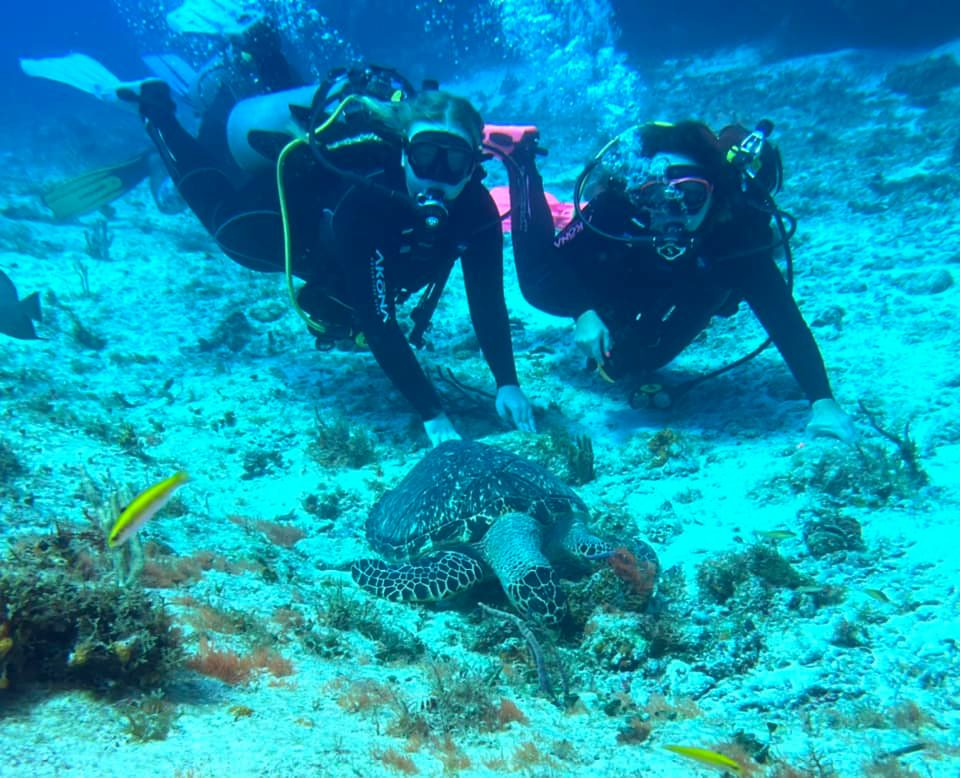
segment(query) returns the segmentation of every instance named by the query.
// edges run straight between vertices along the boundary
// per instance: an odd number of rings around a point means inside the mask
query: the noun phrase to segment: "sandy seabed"
[[[858,420],[862,452],[804,435],[808,406],[775,350],[697,388],[668,410],[631,409],[624,386],[606,384],[584,370],[566,322],[533,311],[518,294],[507,241],[508,294],[520,377],[546,431],[536,440],[500,425],[490,403],[443,381],[454,422],[465,435],[538,457],[560,456],[564,433],[591,437],[596,478],[576,488],[592,509],[597,530],[646,538],[660,555],[664,584],[644,619],[613,601],[592,603],[579,632],[546,642],[560,700],[543,694],[521,635],[471,606],[440,609],[377,602],[354,588],[344,568],[366,553],[363,522],[380,492],[395,485],[426,451],[427,440],[402,400],[365,352],[318,352],[286,303],[282,278],[254,274],[224,259],[190,215],[159,215],[144,185],[115,205],[108,258],[90,256],[88,239],[102,215],[54,225],[36,199],[36,184],[79,172],[40,153],[40,138],[5,144],[0,263],[23,295],[40,290],[45,314],[38,342],[3,340],[0,356],[0,439],[23,469],[0,476],[2,527],[11,544],[50,535],[56,526],[89,532],[95,503],[120,485],[137,490],[182,468],[193,476],[169,512],[147,525],[145,585],[169,607],[189,658],[214,649],[244,656],[265,645],[274,657],[230,684],[191,669],[178,670],[163,687],[164,739],[138,740],[130,711],[146,704],[139,691],[28,686],[0,691],[0,775],[211,776],[457,774],[677,776],[711,772],[662,748],[670,742],[756,756],[742,772],[760,776],[955,775],[959,772],[957,533],[960,464],[958,288],[958,88],[927,96],[888,77],[904,63],[924,59],[848,52],[758,66],[750,51],[645,73],[654,118],[697,115],[716,125],[773,117],[787,172],[780,205],[798,216],[796,296],[824,354],[838,400]],[[471,331],[460,279],[455,273],[443,297],[422,363],[487,392],[493,387]],[[743,354],[763,337],[748,311],[716,324],[666,375],[680,381]],[[858,524],[861,547],[815,555],[810,522]],[[543,167],[549,188],[564,196],[577,164],[554,151]],[[895,444],[876,430],[860,403],[888,433],[912,440],[926,486],[911,478]],[[722,563],[755,565],[726,594],[706,591]],[[775,577],[756,565],[759,547],[800,577]],[[648,630],[656,617],[671,627],[658,645]]]

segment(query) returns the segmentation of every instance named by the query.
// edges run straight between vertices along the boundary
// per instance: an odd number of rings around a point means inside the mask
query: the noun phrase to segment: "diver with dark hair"
[[[255,79],[260,95],[237,101],[235,93],[222,88],[196,139],[179,124],[167,83],[148,79],[120,96],[135,102],[180,194],[227,255],[252,270],[285,273],[292,304],[316,337],[319,349],[344,344],[368,348],[387,375],[420,415],[431,444],[460,437],[443,410],[439,395],[414,356],[411,343],[419,344],[446,277],[460,258],[471,319],[482,352],[497,382],[496,411],[522,430],[534,431],[533,408],[518,386],[503,288],[502,232],[497,209],[481,178],[482,118],[467,100],[432,87],[417,91],[393,71],[381,68],[341,70],[320,86],[298,86],[282,60],[255,52],[252,60],[262,68]],[[397,306],[419,291],[426,289],[413,313],[416,324],[407,338],[397,319]],[[254,49],[277,50],[261,28]],[[295,291],[293,277],[307,282]]]
[[[605,379],[635,378],[640,386],[632,397],[665,406],[679,393],[744,361],[772,342],[778,349],[812,406],[808,432],[854,442],[857,433],[851,420],[834,399],[820,351],[791,293],[792,263],[786,281],[775,260],[775,251],[782,247],[789,258],[790,217],[775,207],[771,196],[781,183],[780,155],[767,138],[773,125],[765,121],[752,133],[741,127],[728,127],[718,136],[703,123],[688,120],[677,124],[655,123],[638,125],[610,141],[579,176],[575,192],[573,220],[556,235],[536,164],[538,134],[534,128],[489,129],[487,144],[506,163],[510,185],[512,235],[519,285],[526,300],[541,311],[575,320],[575,341]],[[718,316],[732,316],[745,300],[769,336],[767,342],[746,357],[667,391],[650,376],[678,356]]]

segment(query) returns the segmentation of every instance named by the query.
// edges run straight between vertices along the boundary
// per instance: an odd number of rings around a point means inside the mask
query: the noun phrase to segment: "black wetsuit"
[[[441,276],[460,257],[471,318],[482,351],[499,387],[517,383],[503,288],[502,232],[496,207],[478,172],[455,201],[448,204],[449,216],[444,225],[430,232],[406,195],[399,148],[373,136],[345,146],[332,157],[333,164],[363,175],[375,187],[353,181],[320,164],[305,143],[293,149],[282,161],[283,187],[289,215],[293,274],[307,282],[298,299],[305,310],[323,320],[332,309],[346,310],[355,327],[362,332],[377,362],[425,421],[438,415],[442,409],[435,389],[424,373],[396,319],[396,305]],[[276,171],[239,180],[216,163],[216,158],[179,125],[171,111],[147,113],[147,128],[160,148],[178,190],[226,254],[238,262],[257,271],[275,272],[284,270],[284,250]]]
[[[577,218],[555,236],[551,213],[544,198],[542,180],[531,162],[517,166],[509,164],[512,211],[512,236],[519,284],[526,301],[549,314],[576,317],[591,309],[597,312],[610,331],[615,345],[604,369],[614,377],[629,374],[643,375],[672,361],[718,315],[733,315],[741,299],[746,301],[782,355],[810,402],[832,396],[821,354],[773,258],[773,238],[768,214],[743,206],[735,218],[705,229],[703,237],[684,256],[670,262],[660,257],[648,243],[630,245],[598,235]],[[600,195],[583,210],[584,218],[612,234],[620,234],[629,217],[617,197]]]

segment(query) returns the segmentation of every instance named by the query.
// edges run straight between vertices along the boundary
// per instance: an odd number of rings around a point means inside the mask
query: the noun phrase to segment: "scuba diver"
[[[536,128],[488,129],[487,143],[505,163],[509,175],[513,243],[519,284],[526,301],[546,313],[575,319],[575,341],[608,382],[629,376],[642,384],[631,398],[662,407],[699,383],[745,362],[773,342],[812,405],[808,433],[853,443],[858,435],[850,418],[834,400],[820,351],[792,295],[792,266],[788,240],[796,223],[771,200],[783,177],[779,154],[768,138],[773,124],[764,120],[752,134],[742,127],[727,127],[719,137],[702,122],[686,121],[675,124],[652,123],[635,126],[609,142],[581,173],[574,192],[574,219],[556,235],[534,158],[540,152]],[[762,346],[735,362],[669,389],[652,381],[649,374],[676,358],[709,324],[713,316],[732,316],[745,300],[769,336]],[[782,246],[788,261],[786,281],[774,259],[774,250]],[[774,221],[780,234],[776,238],[770,224]]]
[[[280,54],[274,32],[260,24],[244,39],[244,63],[255,62],[257,96],[238,100],[227,79],[205,113],[197,138],[180,126],[168,83],[153,78],[119,90],[120,98],[134,102],[181,196],[228,256],[254,271],[285,272],[291,301],[323,349],[346,343],[368,347],[384,372],[418,412],[432,445],[460,437],[441,407],[440,397],[415,357],[410,343],[419,344],[452,265],[460,259],[471,319],[482,352],[497,382],[496,411],[523,431],[535,431],[532,406],[518,385],[503,287],[502,232],[497,209],[481,178],[482,118],[468,101],[427,84],[418,91],[393,70],[373,67],[334,71],[323,86],[302,86]],[[419,290],[425,290],[413,312],[415,324],[408,339],[397,320],[397,306]],[[306,283],[295,291],[293,277]]]

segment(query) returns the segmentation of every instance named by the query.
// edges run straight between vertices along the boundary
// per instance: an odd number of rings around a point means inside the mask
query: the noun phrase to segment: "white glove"
[[[532,405],[518,386],[514,385],[506,385],[499,388],[496,398],[496,410],[502,419],[512,422],[517,429],[527,432],[536,432],[533,409]]]
[[[612,337],[609,330],[597,313],[592,309],[584,312],[577,318],[575,328],[575,341],[579,349],[601,366],[610,355],[613,345]]]
[[[460,440],[461,436],[457,432],[448,418],[445,413],[441,413],[437,416],[424,422],[424,429],[433,447],[445,441],[452,440]]]
[[[806,428],[806,432],[814,437],[829,437],[837,439],[849,445],[855,444],[859,436],[851,418],[840,407],[834,399],[825,398],[814,402],[811,408],[811,418]]]

